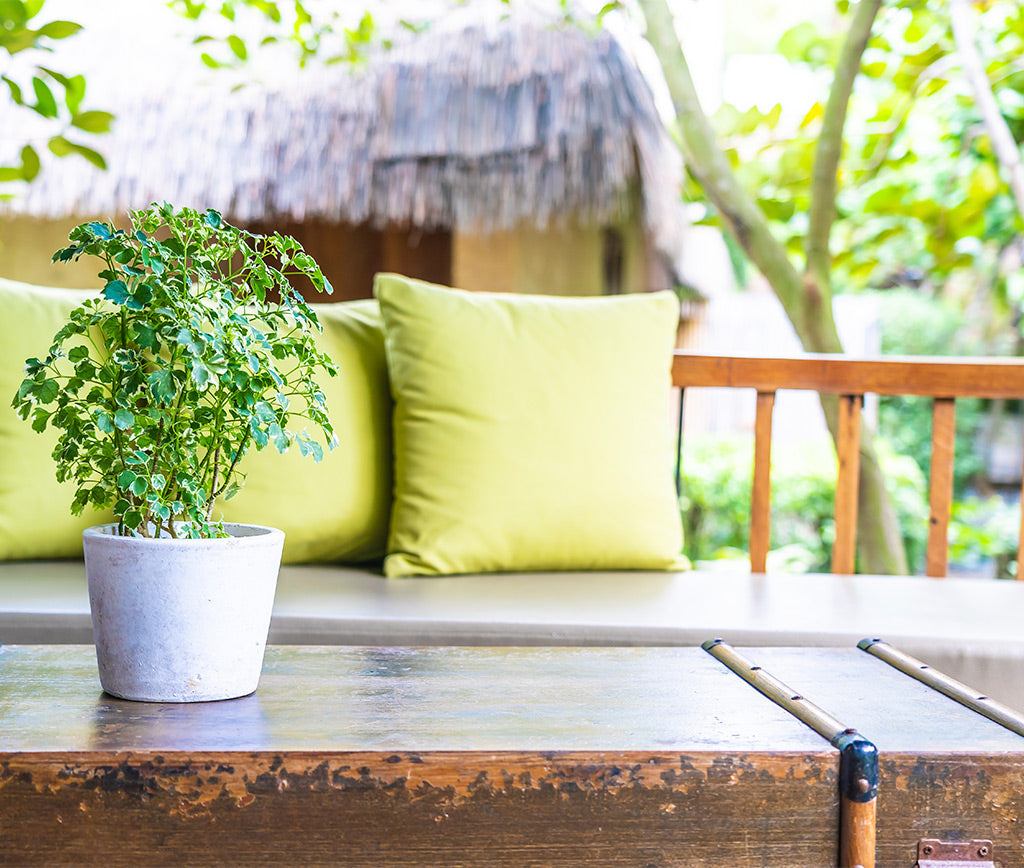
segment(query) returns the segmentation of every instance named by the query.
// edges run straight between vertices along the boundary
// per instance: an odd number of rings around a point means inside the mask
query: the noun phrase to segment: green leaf
[[[103,432],[107,434],[113,433],[114,429],[113,419],[110,414],[102,410],[95,410],[94,414],[97,427]]]
[[[241,38],[234,34],[228,36],[227,41],[229,47],[238,59],[245,61],[248,55],[245,43]]]
[[[59,115],[56,101],[52,92],[48,85],[38,76],[34,76],[32,80],[33,89],[36,99],[36,105],[33,107],[36,112],[44,117],[55,118]]]
[[[202,390],[210,381],[211,377],[211,372],[202,361],[200,358],[193,358],[191,374],[192,381]]]
[[[277,421],[277,415],[267,402],[262,400],[256,402],[253,409],[260,420],[267,423],[272,423]]]
[[[142,524],[144,517],[142,513],[134,508],[126,511],[122,517],[122,520],[126,527],[133,530],[137,529]]]
[[[135,423],[135,417],[132,412],[124,408],[119,408],[115,413],[113,419],[115,425],[118,429],[125,430],[130,429]]]
[[[41,383],[35,391],[35,395],[39,403],[46,404],[55,400],[59,393],[59,386],[56,380],[48,379]]]
[[[313,456],[315,464],[321,462],[323,458],[323,447],[317,442],[311,439],[307,436],[299,436],[297,442],[301,456]]]
[[[154,328],[147,324],[137,322],[132,325],[135,340],[142,348],[155,352],[159,351],[160,347],[160,342],[158,337]]]
[[[289,447],[289,438],[281,427],[279,423],[275,422],[269,425],[268,434],[274,442],[277,449],[280,453],[285,453]]]
[[[118,488],[122,490],[127,490],[137,478],[137,474],[133,471],[129,469],[122,470],[117,479]]]
[[[125,303],[130,297],[125,283],[121,280],[115,280],[107,283],[102,292],[103,296],[115,304],[121,305]]]
[[[77,113],[85,96],[86,85],[86,81],[83,75],[79,74],[67,78],[63,81],[65,88],[65,101],[69,111],[73,114]]]
[[[63,39],[74,35],[82,29],[82,25],[66,20],[56,20],[43,25],[36,31],[39,35],[53,39]]]
[[[151,391],[157,401],[163,404],[170,404],[174,399],[177,392],[176,384],[173,373],[170,369],[160,369],[150,374],[147,381]]]
[[[7,76],[0,76],[0,80],[4,81],[7,85],[11,95],[11,100],[17,105],[24,105],[25,103],[21,87],[15,82]]]
[[[25,145],[21,150],[21,163],[22,161],[21,173],[22,179],[26,181],[32,181],[38,176],[40,169],[40,160],[34,148],[29,145]]]
[[[86,132],[99,134],[109,132],[112,126],[114,120],[114,116],[111,112],[92,110],[74,114],[70,120],[73,126]]]
[[[56,136],[51,139],[48,146],[55,155],[62,157],[73,154],[80,156],[96,167],[105,170],[107,166],[106,160],[98,151],[83,145],[68,140],[62,136]]]

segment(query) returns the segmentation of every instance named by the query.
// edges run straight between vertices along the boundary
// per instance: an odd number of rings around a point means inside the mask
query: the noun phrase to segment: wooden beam
[[[835,525],[835,538],[832,551],[832,572],[838,574],[853,575],[855,567],[859,482],[862,395],[843,395],[839,404],[839,437],[837,446],[838,468],[834,507]]]
[[[955,435],[955,401],[951,398],[938,398],[933,402],[932,447],[929,482],[929,502],[930,506],[928,539],[926,557],[926,575],[933,577],[944,577],[947,571],[948,549],[948,529],[952,499],[953,483],[953,466]]]
[[[755,425],[755,444],[753,478],[751,501],[751,528],[749,549],[752,572],[761,573],[766,572],[766,562],[770,544],[770,477],[772,420],[775,398],[775,392],[758,392]]]
[[[832,394],[920,395],[934,397],[1024,398],[1024,360],[1017,358],[890,357],[871,359],[860,359],[842,355],[810,355],[793,358],[737,357],[701,355],[676,350],[672,371],[674,385],[682,387],[728,387],[772,391],[787,389],[808,390]]]

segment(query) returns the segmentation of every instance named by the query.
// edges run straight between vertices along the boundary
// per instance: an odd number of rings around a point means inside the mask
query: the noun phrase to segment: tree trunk
[[[809,254],[816,266],[801,275],[773,233],[755,201],[742,189],[702,110],[666,0],[638,0],[647,23],[646,38],[654,48],[666,78],[676,112],[686,164],[719,213],[727,229],[772,286],[806,351],[817,353],[843,353],[833,314],[828,234],[835,208],[835,174],[850,87],[857,70],[868,32],[882,0],[863,0],[855,16],[856,35],[847,39],[830,102],[829,135],[816,155],[815,215],[825,214],[824,221],[809,237]],[[872,573],[903,574],[908,570],[894,507],[886,489],[870,432],[863,428],[861,444],[860,499],[858,522],[858,552],[861,571]],[[822,395],[822,407],[834,441],[838,432],[837,397]]]

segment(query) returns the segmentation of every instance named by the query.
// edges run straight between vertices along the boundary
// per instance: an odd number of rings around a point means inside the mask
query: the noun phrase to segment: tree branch
[[[675,32],[672,14],[664,0],[638,0],[647,24],[646,37],[654,49],[664,73],[677,115],[687,167],[697,180],[719,213],[727,229],[772,286],[792,323],[803,346],[809,352],[842,352],[830,305],[812,287],[808,287],[788,256],[784,247],[772,233],[766,218],[756,203],[739,184],[726,155],[717,141],[708,119],[701,107],[685,57]]]
[[[842,150],[845,121],[851,95],[872,28],[883,0],[860,0],[843,44],[823,116],[822,129],[816,144],[812,173],[809,213],[809,226],[805,241],[806,270],[824,294],[831,296],[831,268],[832,262],[829,244],[831,230],[836,214],[836,200],[838,188],[838,168]]]
[[[1024,166],[1019,148],[997,104],[973,36],[974,29],[969,6],[966,0],[950,0],[950,13],[955,44],[965,75],[974,94],[975,102],[981,114],[983,123],[990,136],[994,153],[1015,199],[1019,213],[1024,217]]]
[[[728,230],[772,286],[805,349],[812,352],[842,352],[831,306],[831,294],[825,295],[810,276],[801,276],[774,235],[758,205],[739,184],[701,106],[665,0],[637,0],[647,22],[646,37],[654,49],[665,76],[677,115],[687,166],[719,212]],[[907,573],[907,564],[892,503],[886,491],[869,432],[862,431],[861,502],[858,519],[860,568],[871,573]],[[822,396],[822,406],[834,440],[837,435],[838,420],[836,396]],[[861,0],[868,6],[881,0]]]

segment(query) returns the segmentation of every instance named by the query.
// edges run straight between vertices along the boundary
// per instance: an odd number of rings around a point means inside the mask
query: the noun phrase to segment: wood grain
[[[681,387],[727,387],[771,391],[788,389],[807,390],[839,395],[847,394],[912,395],[943,397],[1024,398],[1024,363],[1019,358],[917,357],[887,357],[862,359],[844,355],[809,355],[792,358],[777,358],[701,355],[676,350],[672,371],[674,385]]]
[[[879,784],[877,806],[875,859],[877,868],[904,868],[915,865],[918,839],[956,840],[993,839],[995,862],[1003,868],[1024,867],[1024,831],[1020,830],[1024,809],[1024,738],[908,677],[877,658],[855,648],[743,648],[743,654],[868,738],[879,750]]]
[[[751,501],[750,550],[751,571],[755,573],[762,573],[766,571],[767,557],[770,547],[771,521],[771,457],[772,421],[775,398],[775,392],[758,392],[756,410],[754,460]]]
[[[865,394],[923,396],[934,398],[932,466],[930,480],[931,509],[926,564],[926,575],[940,577],[946,574],[948,555],[947,535],[953,467],[953,444],[955,437],[955,399],[962,397],[1001,399],[1024,399],[1024,361],[1018,358],[890,357],[860,359],[843,355],[808,355],[792,358],[776,358],[702,355],[676,350],[672,368],[673,384],[682,389],[693,387],[754,389],[758,396],[757,420],[762,419],[764,397],[779,390],[806,390],[842,396],[839,440],[840,468],[836,500],[837,536],[833,550],[832,573],[845,574],[853,572],[856,523],[847,521],[850,511],[856,509],[856,492],[842,463],[855,461],[852,432],[845,417],[853,412],[851,401]],[[759,492],[756,473],[752,501],[750,552],[753,572],[763,571],[767,553],[763,546],[770,520],[768,500]],[[1024,580],[1024,546],[1018,546],[1017,578]],[[761,445],[760,452],[769,453],[771,445]],[[1022,515],[1020,537],[1024,539],[1024,519]]]
[[[844,797],[841,799],[840,824],[844,834],[840,835],[839,868],[875,868],[876,861],[877,809],[877,798],[868,802],[858,803]]]
[[[14,865],[228,865],[445,866],[538,866],[829,865],[834,857],[835,801],[831,757],[766,753],[730,757],[715,753],[537,754],[301,753],[236,755],[232,754],[119,754],[5,759],[0,766],[0,811],[5,820],[0,863]]]
[[[837,446],[838,469],[834,505],[835,527],[835,540],[833,545],[831,573],[853,575],[855,567],[860,458],[861,411],[863,402],[863,395],[843,395],[839,403],[839,436]]]
[[[953,491],[953,468],[955,437],[955,401],[949,398],[936,398],[933,403],[930,470],[929,481],[929,524],[926,554],[926,575],[933,577],[944,577],[947,571],[948,555],[948,533]]]
[[[76,646],[7,647],[0,656],[0,864],[22,866],[256,865],[429,866],[746,866],[831,865],[835,858],[838,797],[836,785],[837,751],[739,680],[700,649],[270,648],[259,692],[241,700],[180,706],[117,701],[100,693],[91,648]]]

